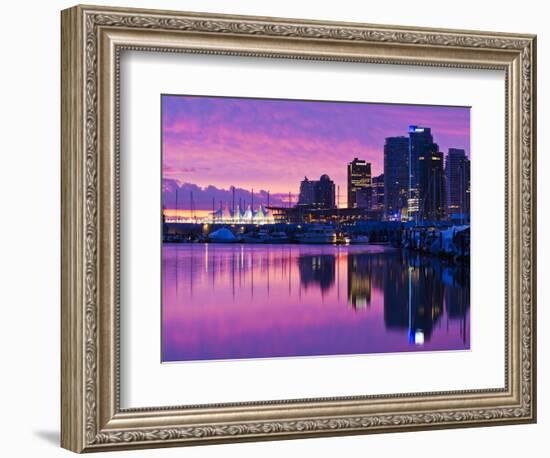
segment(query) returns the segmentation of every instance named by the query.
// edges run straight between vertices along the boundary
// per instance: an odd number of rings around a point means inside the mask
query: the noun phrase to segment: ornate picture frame
[[[61,315],[62,406],[61,445],[71,451],[82,452],[258,440],[264,440],[525,423],[536,422],[536,36],[529,35],[373,25],[86,6],[78,6],[62,11],[62,171],[62,294]],[[241,56],[500,70],[506,72],[505,106],[506,187],[505,256],[505,388],[370,396],[349,396],[276,401],[135,409],[120,408],[119,295],[120,259],[119,244],[120,53],[125,50]]]

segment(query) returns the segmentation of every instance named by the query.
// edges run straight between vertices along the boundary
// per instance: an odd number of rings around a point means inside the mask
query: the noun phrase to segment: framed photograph
[[[78,452],[524,423],[536,421],[536,144],[536,37],[528,35],[84,6],[62,11],[62,447]]]

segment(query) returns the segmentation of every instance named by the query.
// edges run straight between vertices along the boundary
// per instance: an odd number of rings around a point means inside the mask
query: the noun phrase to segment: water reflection
[[[318,287],[322,293],[326,292],[332,288],[335,282],[336,262],[336,258],[333,254],[310,255],[305,254],[298,257],[298,263],[300,279],[300,284],[306,289],[311,286]]]
[[[470,291],[468,267],[449,264],[436,259],[377,246],[229,245],[184,244],[163,246],[163,361],[371,353],[401,351],[469,349],[469,315]]]
[[[349,254],[347,257],[347,272],[348,300],[349,304],[355,309],[361,309],[370,305],[371,301],[371,295],[373,271],[372,268],[379,256],[375,255],[370,255],[364,254]]]

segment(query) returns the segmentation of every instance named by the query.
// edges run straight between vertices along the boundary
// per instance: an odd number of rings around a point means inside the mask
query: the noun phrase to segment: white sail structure
[[[273,218],[271,217],[270,212],[263,206],[265,205],[261,205],[256,213],[255,218],[256,223],[260,224],[264,224],[273,222]]]
[[[220,221],[221,223],[222,219],[223,213],[221,208],[219,208],[215,210],[212,215],[212,222],[215,222],[213,223]]]
[[[230,209],[226,205],[222,211],[222,221],[225,222],[231,222],[232,220],[232,213]]]
[[[253,223],[254,217],[254,213],[250,205],[249,205],[246,210],[242,218],[242,222],[245,223]]]
[[[165,222],[170,223],[225,224],[253,224],[257,225],[270,224],[274,223],[274,218],[271,212],[262,204],[255,209],[250,204],[244,209],[238,205],[233,208],[229,205],[223,205],[209,212],[204,216],[199,217],[190,215],[183,218],[174,216],[166,217]]]

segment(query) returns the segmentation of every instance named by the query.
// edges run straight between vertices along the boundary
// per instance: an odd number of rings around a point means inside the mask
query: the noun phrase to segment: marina
[[[221,224],[165,223],[163,241],[169,243],[231,243],[254,244],[285,244],[290,243],[320,245],[354,245],[383,244],[436,256],[462,261],[469,259],[470,253],[470,225],[434,224],[417,225],[413,223],[379,222],[363,222],[349,225],[305,224],[227,225]]]

